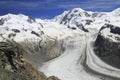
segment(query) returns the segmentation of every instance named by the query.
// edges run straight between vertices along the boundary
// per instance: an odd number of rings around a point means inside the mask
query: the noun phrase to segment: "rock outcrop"
[[[95,43],[95,51],[96,55],[100,58],[105,62],[108,64],[118,68],[120,68],[120,27],[109,24],[105,24],[100,30]]]
[[[33,68],[33,65],[28,62],[28,60],[22,55],[26,54],[25,48],[24,50],[23,47],[17,43],[13,41],[3,41],[5,42],[0,42],[0,79],[3,80],[60,80],[56,77],[54,77],[50,78],[52,77],[47,78],[42,72],[40,72]]]

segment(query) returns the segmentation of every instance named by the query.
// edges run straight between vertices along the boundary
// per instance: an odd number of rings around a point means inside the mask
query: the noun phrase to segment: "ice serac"
[[[120,68],[120,27],[109,24],[105,24],[100,30],[98,34],[97,38],[95,42],[95,52],[98,57],[102,60],[108,64],[113,66],[114,67]]]

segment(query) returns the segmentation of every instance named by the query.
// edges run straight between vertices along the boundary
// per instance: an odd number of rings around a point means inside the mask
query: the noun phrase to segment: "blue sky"
[[[31,16],[31,17],[40,18],[52,18],[57,15],[61,14],[64,10],[68,10],[74,8],[81,8],[85,10],[94,11],[99,11],[99,12],[103,11],[107,12],[117,8],[120,7],[120,0],[0,0],[0,15],[4,15],[8,13],[18,14],[20,13]]]

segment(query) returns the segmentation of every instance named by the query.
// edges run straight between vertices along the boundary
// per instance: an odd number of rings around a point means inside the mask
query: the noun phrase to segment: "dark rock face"
[[[99,32],[99,33],[95,42],[95,47],[94,51],[95,49],[95,54],[102,60],[108,64],[115,67],[120,68],[120,41],[119,43],[120,40],[115,38],[115,40],[118,40],[116,41],[114,41],[108,38],[105,38],[104,34],[100,34],[102,33],[100,32],[106,28],[110,28],[110,31],[111,33],[117,35],[115,34],[120,35],[120,28],[119,27],[108,24],[105,24],[101,29]],[[112,36],[114,35],[110,35],[108,36]]]
[[[14,33],[10,33],[8,36],[8,38],[15,37],[17,35]]]
[[[72,27],[69,26],[67,27],[73,30],[76,30],[76,27]]]
[[[100,30],[100,31],[106,28],[110,28],[111,32],[110,30],[111,33],[120,35],[120,27],[115,26],[110,24],[105,24]]]
[[[0,20],[0,25],[3,25],[4,23],[4,19],[2,17]]]
[[[33,34],[39,37],[40,35],[34,31],[31,31],[31,34]]]
[[[34,23],[35,21],[35,19],[31,17],[28,17],[27,21],[30,23]]]
[[[82,30],[85,32],[90,32],[88,30],[83,27],[82,27],[81,31]]]
[[[86,25],[90,25],[93,21],[88,19],[89,20],[84,20],[86,21]]]
[[[12,31],[14,31],[16,33],[20,33],[20,30],[16,29],[12,29]]]
[[[85,29],[83,24],[80,24],[76,23],[76,25],[77,27],[85,32],[89,32],[86,28]]]
[[[104,13],[103,13],[96,12],[92,14],[92,18],[105,16],[107,15]]]

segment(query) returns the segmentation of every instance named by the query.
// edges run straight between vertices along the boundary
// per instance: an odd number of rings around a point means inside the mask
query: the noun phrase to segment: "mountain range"
[[[74,9],[66,11],[52,19],[35,19],[30,17],[23,14],[17,14],[19,15],[12,14],[8,14],[1,16],[0,17],[0,58],[1,56],[0,63],[1,67],[0,68],[1,72],[0,73],[1,74],[0,79],[3,80],[120,80],[120,24],[120,8],[116,9],[111,12],[98,12],[86,11],[80,8],[74,8]],[[6,77],[7,75],[12,77]],[[22,76],[21,78],[19,77]]]

